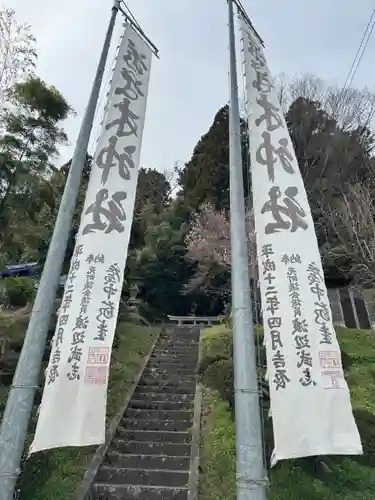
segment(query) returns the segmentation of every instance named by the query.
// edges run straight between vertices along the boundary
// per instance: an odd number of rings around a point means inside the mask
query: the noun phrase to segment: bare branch
[[[22,24],[17,21],[14,9],[8,8],[3,8],[0,12],[0,108],[3,107],[6,99],[7,93],[12,86],[27,75],[34,69],[36,60],[35,39],[31,33],[31,27],[27,24]]]
[[[170,190],[169,195],[173,198],[175,195],[179,187],[179,177],[181,172],[184,167],[179,162],[175,162],[173,169],[165,169],[163,173],[170,187]]]
[[[357,184],[349,189],[348,194],[343,194],[339,204],[335,207],[331,207],[330,212],[332,227],[339,243],[334,247],[328,249],[328,254],[338,263],[343,257],[351,263],[350,273],[356,284],[364,286],[373,286],[375,279],[375,202],[374,197],[370,189],[366,186],[362,184]]]
[[[279,98],[281,97],[284,112],[297,98],[301,97],[314,102],[319,102],[322,110],[326,112],[329,116],[336,120],[343,131],[350,131],[365,128],[373,130],[375,110],[375,93],[366,88],[361,89],[349,88],[345,90],[338,86],[328,85],[322,80],[311,74],[300,75],[288,80],[284,74],[277,77],[276,82],[278,88]]]

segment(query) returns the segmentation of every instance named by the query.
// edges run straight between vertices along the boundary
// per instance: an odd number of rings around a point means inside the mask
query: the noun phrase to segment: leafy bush
[[[7,299],[10,306],[15,307],[23,307],[34,299],[36,291],[34,284],[34,282],[31,278],[23,277],[10,277],[5,280]]]
[[[232,359],[218,358],[205,358],[205,366],[200,363],[199,372],[202,376],[202,380],[205,386],[215,389],[220,394],[220,398],[228,402],[231,410],[234,408],[234,394],[233,390],[234,380],[234,376]]]
[[[148,303],[143,301],[139,301],[137,309],[140,315],[147,320],[150,324],[158,324],[167,321],[167,317],[166,314]]]

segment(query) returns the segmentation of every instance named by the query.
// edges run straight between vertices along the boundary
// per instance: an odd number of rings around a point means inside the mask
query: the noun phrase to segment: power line
[[[375,22],[374,18],[375,14],[375,8],[374,8],[371,15],[362,38],[359,46],[349,71],[342,89],[338,102],[337,113],[338,113],[343,103],[345,95],[350,87],[356,74],[364,55],[375,26]]]
[[[349,72],[343,87],[350,86],[356,73],[363,56],[366,49],[372,33],[374,28],[374,22],[370,30],[370,27],[372,22],[375,15],[375,8],[374,8],[370,17],[370,19],[367,25],[361,41],[358,49]],[[367,35],[367,40],[365,40]],[[362,53],[361,51],[362,48]]]

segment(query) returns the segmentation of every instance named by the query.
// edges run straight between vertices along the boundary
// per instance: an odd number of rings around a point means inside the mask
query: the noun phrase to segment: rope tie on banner
[[[257,395],[262,396],[262,391],[258,389],[239,388],[235,388],[234,391],[234,393],[239,392],[244,393],[248,393],[259,394]]]
[[[15,384],[13,384],[9,387],[12,389],[22,389],[39,390],[40,388],[40,386],[38,385],[35,386],[31,385]]]
[[[266,488],[270,485],[269,480],[267,476],[264,477],[260,479],[254,479],[249,477],[245,475],[237,475],[236,478],[236,483],[239,488],[244,489],[250,490],[254,490],[257,488],[264,487]]]

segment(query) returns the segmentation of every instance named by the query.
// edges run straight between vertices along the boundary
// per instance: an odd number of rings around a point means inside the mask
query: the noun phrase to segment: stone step
[[[174,354],[180,356],[198,356],[199,352],[198,348],[193,348],[188,346],[184,347],[180,346],[158,345],[160,346],[155,346],[155,348],[152,354],[156,353],[159,354]]]
[[[193,401],[154,401],[139,399],[132,399],[128,407],[130,409],[160,410],[193,410]]]
[[[190,378],[194,377],[198,377],[197,370],[189,368],[184,370],[184,373],[181,373],[181,368],[177,369],[161,366],[148,366],[147,371],[143,372],[143,376],[154,376],[159,375],[163,376],[168,377],[172,376],[181,381],[185,380],[185,378],[190,377]]]
[[[197,346],[193,345],[177,343],[160,343],[155,346],[155,350],[161,351],[165,351],[169,352],[171,351],[175,351],[180,354],[198,354],[199,350]]]
[[[158,380],[155,378],[147,378],[149,377],[141,379],[138,385],[140,387],[154,388],[156,390],[153,392],[159,392],[160,389],[170,389],[173,393],[174,389],[178,389],[178,392],[182,391],[187,392],[194,392],[196,387],[196,380],[192,379],[184,381],[179,381],[175,379]]]
[[[174,346],[175,347],[164,347],[160,345],[156,345],[154,350],[153,353],[166,353],[177,354],[186,355],[184,354],[193,355],[198,355],[199,351],[198,347],[192,347],[190,346],[182,348]]]
[[[182,348],[196,348],[198,347],[198,343],[191,339],[186,337],[182,338],[174,337],[176,338],[162,338],[157,342],[156,347],[162,346],[163,347],[184,349]]]
[[[156,379],[161,382],[166,381],[180,382],[186,381],[191,382],[195,382],[197,378],[197,374],[194,372],[190,372],[186,373],[182,376],[181,374],[177,374],[172,371],[166,373],[162,372],[156,372],[155,371],[151,372],[143,373],[142,378],[149,378]]]
[[[195,385],[191,384],[186,387],[176,386],[166,386],[160,387],[156,385],[141,385],[139,384],[136,389],[134,394],[147,393],[173,394],[191,394],[195,393]]]
[[[180,402],[184,403],[193,401],[195,397],[194,393],[183,394],[183,393],[156,392],[141,390],[139,388],[134,391],[133,398],[136,400],[144,400],[145,402],[150,401],[148,402],[161,401]]]
[[[121,425],[124,429],[129,430],[142,430],[159,431],[189,432],[192,426],[191,421],[161,420],[146,419],[134,418],[133,419],[127,418],[121,418]]]
[[[201,326],[187,325],[185,329],[182,329],[180,325],[178,331],[176,330],[170,334],[168,332],[167,336],[171,336],[175,335],[177,337],[184,337],[192,339],[199,338],[200,334]],[[193,328],[197,328],[194,331]]]
[[[107,454],[105,461],[105,464],[111,467],[118,467],[124,469],[162,470],[179,471],[189,470],[190,461],[190,457],[182,456],[183,457],[173,456],[163,456],[161,455],[157,456],[141,454],[124,454],[112,451]]]
[[[158,360],[154,359],[156,360],[150,360],[147,366],[149,368],[156,368],[156,369],[174,372],[174,371],[183,369],[192,371],[191,372],[191,373],[195,373],[197,367],[197,363],[183,363],[167,361]]]
[[[171,330],[162,334],[162,338],[167,338],[165,337],[172,338],[170,337],[183,338],[187,338],[192,339],[196,337],[200,334],[200,329],[198,326],[196,331],[192,330],[193,325],[186,325],[188,326],[184,329],[183,330],[180,326],[178,330]]]
[[[131,469],[105,466],[101,466],[97,474],[96,479],[99,483],[110,483],[111,485],[122,484],[141,485],[158,486],[181,487],[187,487],[189,475],[188,471],[151,470]]]
[[[171,342],[169,341],[164,340],[157,343],[155,347],[156,349],[167,350],[173,350],[185,352],[198,352],[198,344],[186,342],[176,341]]]
[[[163,368],[153,367],[146,366],[146,367],[143,373],[144,375],[151,374],[162,374],[167,375],[172,372]],[[173,370],[173,374],[174,374],[181,377],[181,379],[186,376],[193,375],[197,374],[196,373],[196,369],[192,370],[193,369],[179,368],[181,369]]]
[[[195,368],[198,361],[198,357],[170,356],[172,355],[159,355],[151,357],[147,365],[161,364],[174,365],[185,365],[189,368]]]
[[[168,356],[163,357],[159,355],[158,357],[150,358],[148,366],[158,364],[156,365],[165,364],[169,366],[169,368],[175,368],[176,365],[182,368],[187,367],[184,369],[189,368],[195,371],[197,364],[197,358],[191,359],[184,359],[175,357],[175,358]]]
[[[197,357],[193,357],[195,358],[180,356],[181,359],[177,358],[171,358],[164,356],[159,355],[158,357],[151,357],[148,364],[158,363],[175,364],[179,364],[183,363],[189,365],[195,365],[197,362]]]
[[[156,360],[165,362],[169,361],[172,362],[185,363],[189,363],[193,364],[197,362],[197,356],[195,355],[178,354],[164,353],[153,353],[155,354],[151,355],[150,360]]]
[[[136,441],[141,442],[146,442],[150,443],[154,442],[173,443],[178,443],[189,444],[191,441],[191,432],[183,432],[163,431],[159,430],[155,431],[147,430],[139,430],[135,429],[131,430],[120,427],[117,432],[117,437],[122,440]]]
[[[174,335],[178,336],[179,335],[185,335],[194,336],[192,335],[197,334],[201,331],[199,326],[189,325],[182,325],[172,324],[167,326],[168,330],[163,331],[163,334],[167,336]]]
[[[161,338],[175,338],[179,339],[184,338],[191,340],[195,340],[198,338],[198,334],[200,337],[200,332],[196,332],[192,333],[191,330],[187,330],[183,331],[179,330],[181,331],[175,331],[167,332],[164,334],[162,334]]]
[[[125,413],[125,418],[135,419],[138,418],[143,419],[164,420],[187,421],[191,423],[193,416],[193,411],[169,410],[156,410],[136,409],[128,408]]]
[[[144,381],[146,385],[153,383],[162,384],[167,382],[176,383],[187,382],[196,384],[197,377],[196,374],[186,374],[183,378],[181,375],[177,375],[173,373],[166,374],[162,373],[154,373],[152,374],[148,373],[143,375],[140,381],[141,385]]]
[[[116,439],[114,439],[111,444],[111,451],[117,451],[121,453],[140,454],[151,455],[156,456],[161,455],[190,457],[191,449],[190,444],[178,443],[153,442],[149,443],[147,442],[131,441]]]
[[[182,361],[184,362],[176,361],[172,361],[166,358],[165,360],[158,358],[160,359],[151,359],[147,364],[147,368],[154,368],[158,369],[171,371],[180,370],[189,370],[194,373],[197,367],[197,363],[193,363]]]
[[[162,339],[157,343],[156,347],[160,347],[160,346],[164,348],[166,347],[171,348],[182,348],[180,349],[187,348],[197,348],[198,344],[197,342],[192,341],[188,339],[178,339],[180,340],[174,339]]]
[[[192,349],[177,349],[161,348],[157,348],[159,349],[155,349],[155,351],[151,354],[167,356],[166,355],[175,357],[176,356],[181,357],[194,358],[194,359],[198,358],[199,352],[197,349],[192,350]]]
[[[189,349],[198,351],[199,347],[199,343],[188,339],[177,339],[177,338],[171,341],[167,339],[160,339],[157,343],[155,347],[158,348],[162,347],[163,348],[174,349],[179,350],[186,349],[184,350]]]
[[[199,351],[199,350],[198,346],[190,346],[188,345],[183,347],[174,345],[170,346],[169,345],[157,344],[153,352],[164,353],[173,353],[181,355],[198,355]]]
[[[157,344],[155,347],[154,351],[161,353],[173,353],[180,354],[185,355],[183,354],[194,355],[192,354],[198,355],[199,351],[198,345],[187,345],[183,346],[179,345],[175,345]]]
[[[187,495],[188,491],[187,488],[155,486],[137,485],[117,485],[113,486],[108,484],[95,483],[92,487],[93,492],[97,495],[93,497],[99,500],[177,500],[187,500]]]

